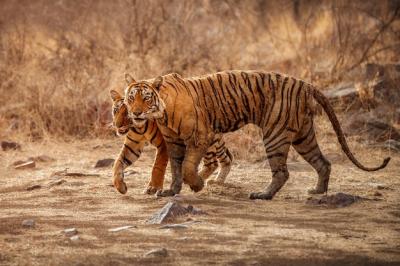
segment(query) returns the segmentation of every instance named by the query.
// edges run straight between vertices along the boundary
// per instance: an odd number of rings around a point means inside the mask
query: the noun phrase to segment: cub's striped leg
[[[329,179],[331,170],[331,163],[323,156],[316,140],[313,123],[312,117],[308,116],[306,119],[302,128],[295,139],[292,144],[296,151],[317,171],[318,175],[318,181],[315,189],[310,189],[308,192],[311,194],[319,194],[327,192],[328,188]]]
[[[139,157],[142,151],[144,145],[144,141],[138,141],[133,138],[128,134],[125,139],[123,147],[117,159],[114,164],[113,169],[113,182],[114,186],[120,193],[125,194],[127,191],[127,187],[124,181],[124,169],[134,163]]]
[[[166,145],[171,166],[172,182],[170,186],[170,189],[157,191],[156,195],[162,197],[173,196],[180,193],[182,186],[182,164],[185,157],[185,153],[186,147],[183,143],[173,142],[166,142]]]
[[[216,178],[213,180],[208,180],[207,185],[215,184],[215,183],[219,184],[223,184],[225,181],[227,175],[229,174],[232,164],[233,157],[229,150],[225,147],[225,142],[224,142],[221,137],[215,145],[214,144],[215,148],[216,152],[215,151],[215,156],[219,163],[220,167],[220,169],[218,173]]]
[[[218,161],[215,152],[207,150],[205,157],[203,159],[203,164],[202,168],[199,173],[199,175],[203,180],[207,180],[210,176],[218,167]]]
[[[285,184],[289,177],[289,175],[286,164],[288,152],[290,147],[290,141],[286,137],[282,139],[269,144],[268,138],[264,138],[264,144],[266,148],[267,157],[269,162],[272,173],[272,178],[271,182],[267,188],[262,192],[256,193],[250,193],[250,199],[258,199],[271,200],[274,196],[281,188]],[[285,132],[281,135],[285,136]]]

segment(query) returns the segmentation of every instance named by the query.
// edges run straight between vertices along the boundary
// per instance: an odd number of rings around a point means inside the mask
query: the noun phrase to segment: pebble
[[[102,159],[97,161],[94,167],[97,168],[107,167],[112,166],[115,160],[110,158],[106,158],[108,159]]]
[[[20,149],[21,147],[21,145],[15,142],[9,141],[1,141],[1,146],[3,150],[3,151],[12,150]]]
[[[64,233],[67,237],[71,237],[76,235],[78,234],[78,230],[75,228],[70,228],[66,229],[63,231]]]
[[[70,237],[70,240],[74,242],[79,240],[81,238],[77,235],[73,235],[75,236]]]
[[[157,248],[159,249],[155,249],[150,251],[145,254],[145,257],[166,257],[168,256],[168,252],[167,249],[163,248]]]
[[[31,228],[35,226],[35,221],[32,219],[25,219],[27,220],[23,220],[21,224],[22,224],[23,227]]]
[[[31,191],[37,189],[39,189],[43,186],[39,185],[33,185],[26,188],[27,191]]]

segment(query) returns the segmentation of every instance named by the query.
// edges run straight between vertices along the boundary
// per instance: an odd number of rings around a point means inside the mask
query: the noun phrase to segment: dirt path
[[[263,162],[251,163],[237,159],[225,186],[208,187],[196,195],[185,187],[181,193],[182,205],[190,204],[205,211],[207,215],[186,216],[174,221],[178,223],[190,219],[202,222],[191,224],[188,229],[172,230],[160,229],[158,225],[149,225],[145,222],[153,213],[161,208],[168,200],[142,194],[150,174],[154,150],[149,147],[133,168],[137,173],[127,176],[128,193],[120,196],[111,185],[111,168],[96,169],[92,167],[98,159],[114,157],[118,153],[120,140],[94,140],[90,142],[79,142],[67,145],[56,143],[23,145],[22,151],[0,152],[1,169],[0,188],[0,265],[104,265],[137,264],[203,265],[214,264],[243,265],[341,265],[345,264],[358,265],[375,264],[382,265],[400,265],[400,156],[395,153],[388,168],[378,173],[368,173],[360,171],[340,156],[334,158],[329,194],[340,192],[368,198],[345,208],[330,208],[305,204],[308,197],[306,191],[316,183],[316,176],[310,167],[303,162],[291,162],[289,168],[291,176],[287,184],[273,201],[252,201],[247,198],[249,192],[262,189],[270,179],[269,169]],[[37,163],[36,169],[15,170],[10,166],[13,161],[43,154],[57,159],[54,161]],[[364,149],[357,153],[365,163],[376,164],[383,152]],[[145,257],[145,253],[153,249],[163,247],[168,250],[168,257],[155,258]],[[51,173],[65,169],[71,172],[84,172],[93,176],[75,176],[51,177]],[[65,228],[77,227],[79,240],[72,241],[62,233]],[[120,232],[109,232],[108,229],[125,225],[133,225],[136,227]],[[26,219],[35,219],[35,228],[23,228],[21,222]],[[28,191],[34,184],[42,187]],[[167,183],[171,179],[168,170]]]

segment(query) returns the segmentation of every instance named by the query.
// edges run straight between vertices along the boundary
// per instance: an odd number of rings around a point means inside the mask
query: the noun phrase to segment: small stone
[[[155,249],[150,251],[145,254],[145,257],[166,257],[168,256],[168,252],[167,249],[163,248],[157,248],[159,249]]]
[[[379,190],[383,190],[388,189],[388,187],[383,185],[378,185],[375,187]]]
[[[109,229],[108,231],[111,232],[117,232],[125,230],[132,228],[135,228],[135,226],[131,225],[126,225],[128,226],[123,226]]]
[[[306,202],[306,204],[311,205],[326,205],[330,207],[345,207],[350,205],[362,199],[361,197],[343,193],[335,193],[337,194],[329,195],[330,196],[325,195],[320,198],[309,197]]]
[[[42,188],[42,186],[40,185],[34,185],[27,187],[26,190],[29,191],[30,191]]]
[[[186,208],[175,202],[168,202],[164,207],[153,215],[148,221],[148,223],[153,224],[161,224],[170,220],[171,220],[177,216],[179,216],[187,214],[188,212],[187,208]]]
[[[27,219],[22,221],[22,226],[27,228],[31,228],[35,226],[35,221],[32,219]]]
[[[115,160],[110,158],[108,158],[106,159],[98,160],[95,165],[94,167],[96,168],[100,168],[112,166]]]
[[[2,141],[1,144],[2,150],[5,151],[12,150],[16,150],[21,148],[20,144],[16,143],[17,142],[7,141]]]
[[[374,194],[374,196],[383,196],[383,194],[378,191],[377,190]]]
[[[75,235],[71,237],[70,236],[70,240],[74,242],[78,241],[80,239],[79,235]]]
[[[71,237],[76,235],[78,234],[78,230],[75,228],[70,228],[66,229],[63,231],[64,233],[67,237]]]
[[[28,161],[24,162],[20,164],[15,165],[15,167],[13,168],[18,169],[24,169],[35,168],[36,166],[35,162],[33,161]]]

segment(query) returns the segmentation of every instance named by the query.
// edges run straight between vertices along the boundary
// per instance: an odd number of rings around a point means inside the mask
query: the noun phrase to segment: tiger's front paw
[[[115,188],[122,194],[126,194],[127,192],[127,188],[126,184],[123,180],[122,178],[115,178],[113,182]]]
[[[197,192],[201,191],[204,187],[204,183],[203,179],[199,178],[198,178],[197,182],[195,184],[191,184],[190,187],[192,191]]]
[[[160,187],[156,187],[151,185],[147,185],[149,186],[144,190],[143,194],[144,192],[144,194],[153,195],[158,191],[162,190],[162,186],[160,189]]]
[[[174,194],[178,194],[173,191],[174,190],[169,189],[165,190],[161,190],[157,191],[156,196],[159,197],[170,197],[176,195]]]
[[[251,194],[250,192],[249,198],[253,200],[257,199],[268,200],[272,200],[272,199],[274,195],[270,193],[266,192],[252,192]]]

